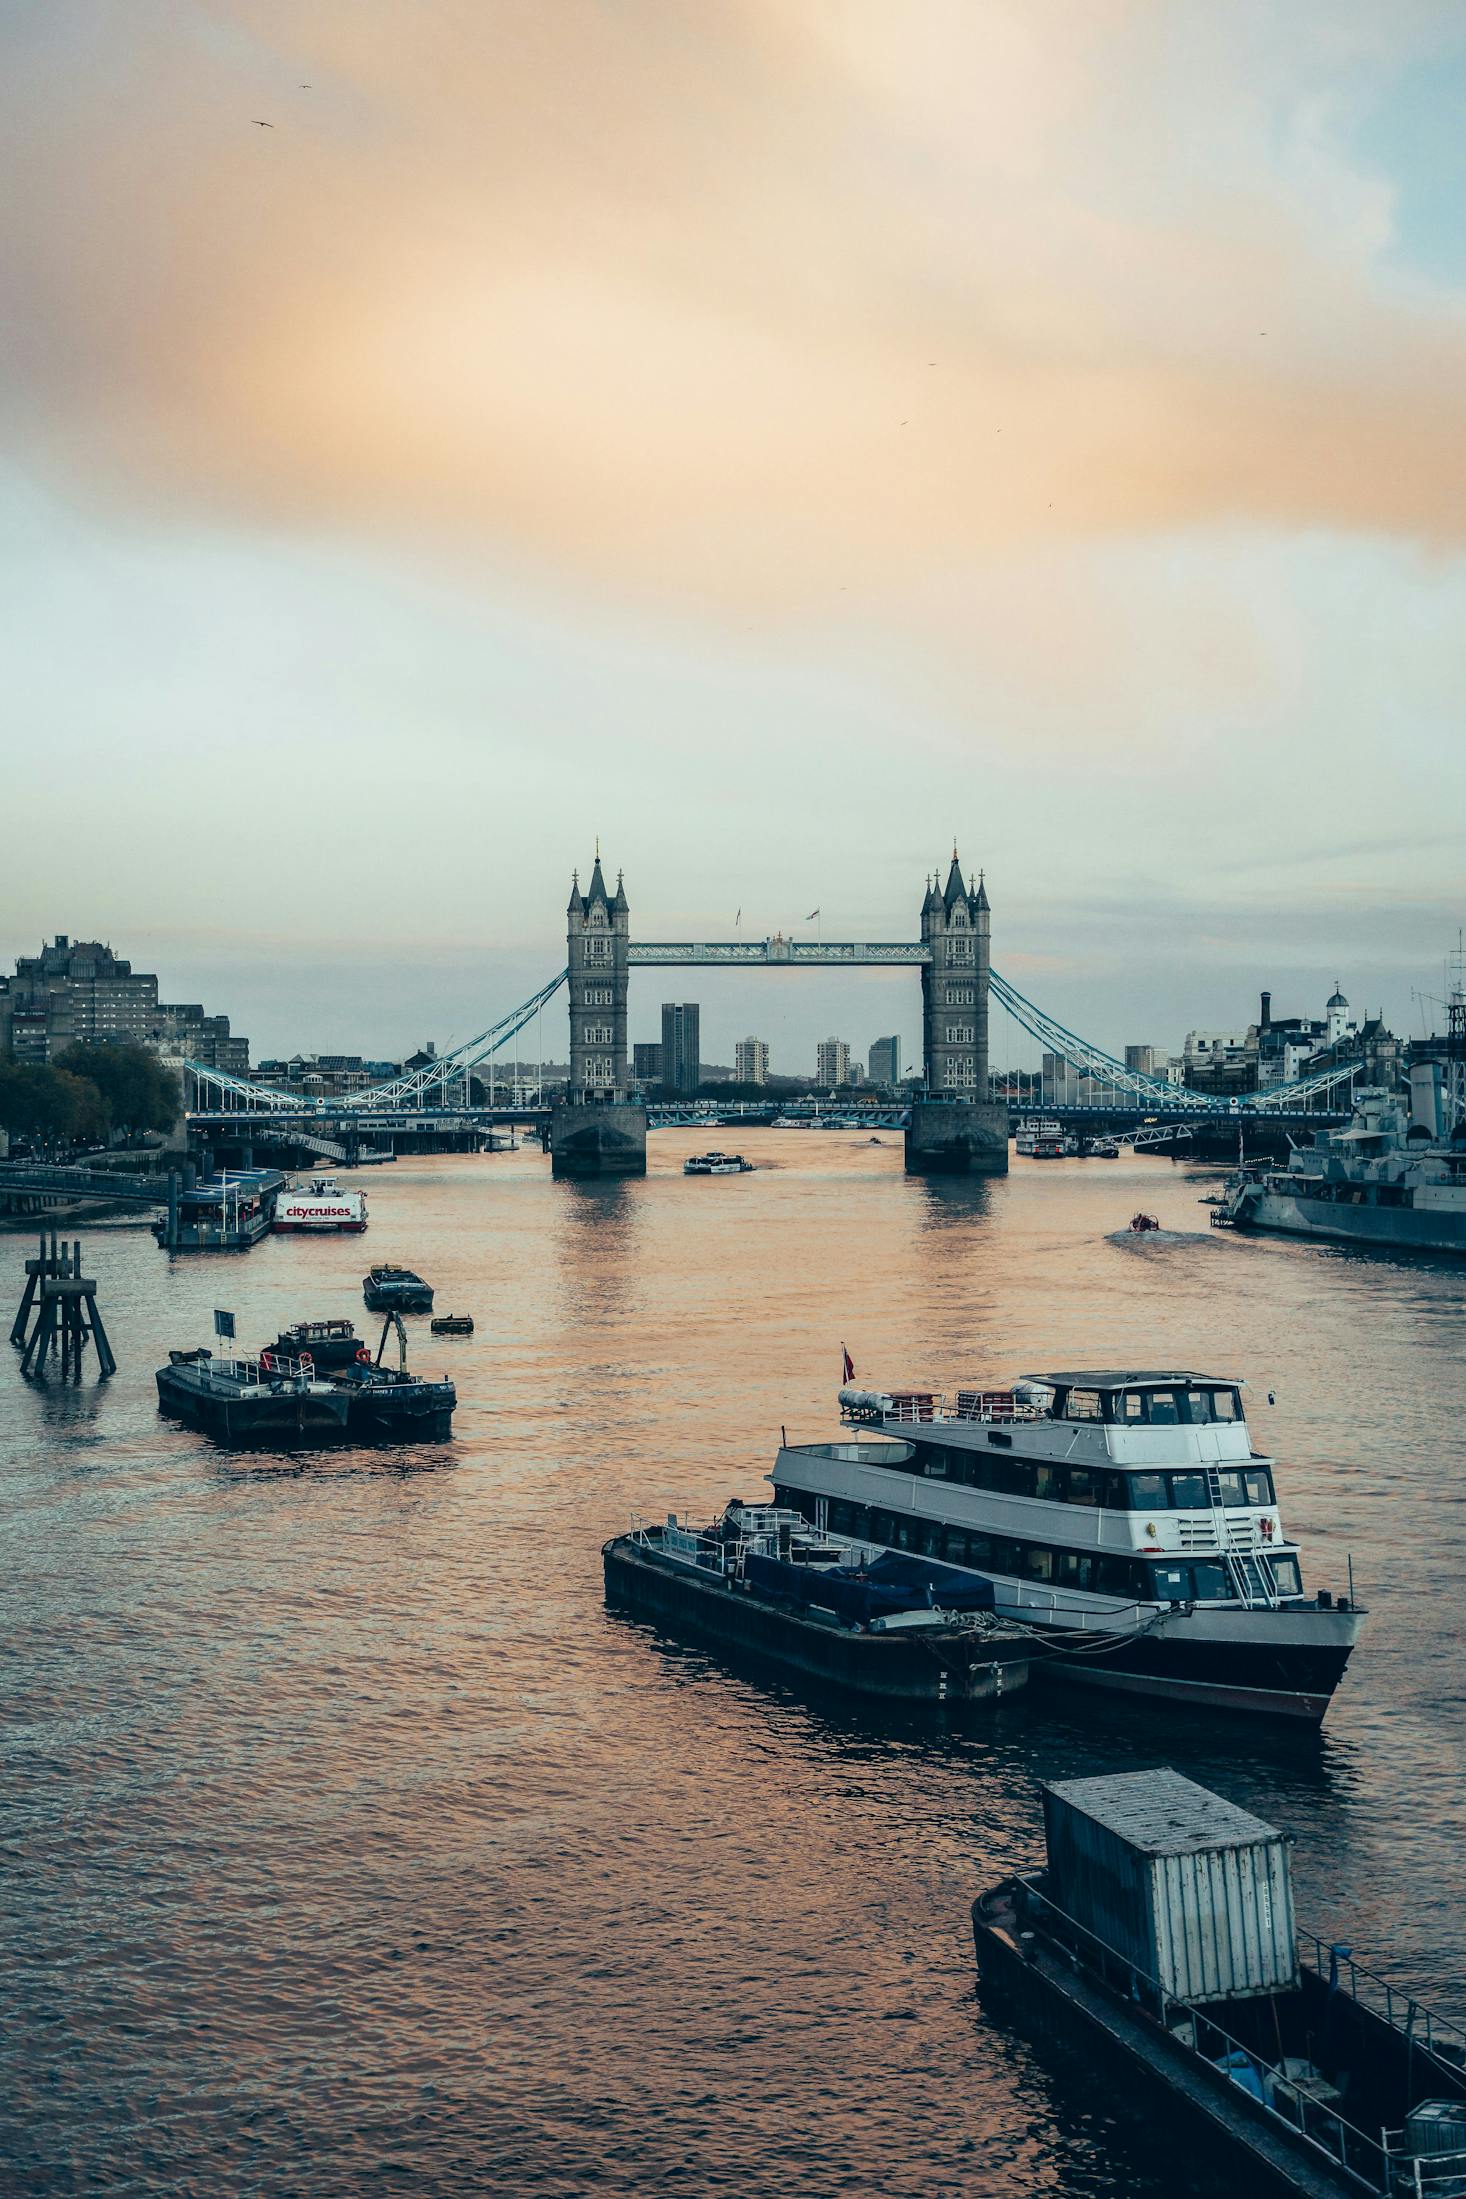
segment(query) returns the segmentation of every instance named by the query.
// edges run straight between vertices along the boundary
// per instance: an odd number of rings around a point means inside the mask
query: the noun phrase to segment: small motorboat
[[[752,1164],[741,1155],[726,1153],[718,1150],[711,1150],[703,1154],[691,1156],[684,1162],[684,1175],[725,1175],[752,1171]]]
[[[1143,1212],[1137,1212],[1132,1218],[1129,1224],[1130,1233],[1141,1234],[1158,1231],[1161,1226],[1156,1216]]]
[[[432,1335],[472,1335],[474,1331],[474,1322],[472,1317],[461,1315],[434,1316],[430,1325]]]

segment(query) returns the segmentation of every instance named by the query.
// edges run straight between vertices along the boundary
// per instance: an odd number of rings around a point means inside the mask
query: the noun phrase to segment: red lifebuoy
[[[363,1346],[357,1350],[355,1355],[356,1363],[371,1365],[371,1353],[367,1347]]]

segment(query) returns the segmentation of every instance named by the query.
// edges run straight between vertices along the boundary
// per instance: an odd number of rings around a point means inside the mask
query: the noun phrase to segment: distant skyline
[[[0,15],[0,98],[10,185],[0,220],[0,652],[5,666],[3,966],[57,931],[101,936],[276,1054],[307,1045],[391,1055],[487,1025],[561,965],[568,876],[601,845],[626,875],[637,937],[764,933],[820,907],[826,937],[913,937],[925,874],[951,855],[988,873],[996,967],[1068,1024],[1113,1049],[1252,1020],[1263,985],[1281,1013],[1319,1010],[1332,985],[1411,1032],[1466,914],[1465,230],[1466,21],[1452,5],[1101,0],[741,0],[693,11],[673,0],[214,1],[23,2]],[[823,1035],[917,1039],[916,978],[682,974],[714,1060],[751,1028],[791,1063]],[[662,978],[633,979],[632,1034],[656,1037]]]

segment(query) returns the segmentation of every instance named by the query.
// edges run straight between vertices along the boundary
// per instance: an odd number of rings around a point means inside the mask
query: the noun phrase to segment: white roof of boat
[[[1237,1377],[1174,1369],[1091,1370],[1025,1373],[1020,1379],[1053,1387],[1080,1387],[1104,1390],[1116,1390],[1127,1387],[1167,1386],[1172,1385],[1241,1386]]]

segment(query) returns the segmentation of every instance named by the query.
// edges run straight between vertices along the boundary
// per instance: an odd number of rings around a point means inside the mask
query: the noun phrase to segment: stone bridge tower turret
[[[965,884],[955,848],[944,892],[931,880],[921,912],[921,938],[931,957],[922,970],[923,1004],[923,1064],[927,1095],[932,1099],[988,1100],[988,997],[990,970],[990,906],[983,881],[971,893]]]
[[[567,949],[570,1037],[570,1098],[574,1101],[589,1099],[625,1099],[628,1091],[627,1005],[629,964],[629,906],[620,874],[614,898],[607,893],[598,849],[588,891],[581,895],[576,874],[567,910]]]

